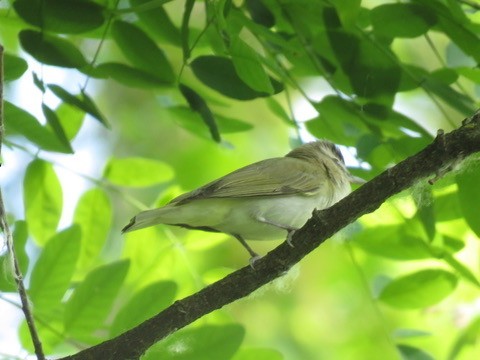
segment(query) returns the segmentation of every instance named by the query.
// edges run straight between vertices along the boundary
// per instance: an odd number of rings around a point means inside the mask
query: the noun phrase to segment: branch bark
[[[373,179],[330,208],[320,211],[315,211],[311,219],[299,230],[294,235],[292,240],[293,248],[284,242],[255,263],[255,269],[247,266],[232,273],[224,278],[194,294],[176,302],[168,308],[136,327],[114,338],[70,356],[65,357],[60,360],[124,360],[137,359],[153,344],[209,313],[250,294],[264,285],[281,276],[308,254],[337,232],[363,215],[374,211],[390,197],[412,186],[417,182],[430,176],[437,177],[450,171],[451,167],[473,153],[480,152],[480,111],[471,117],[465,120],[460,128],[445,135],[441,132],[431,144],[415,155],[406,159]]]

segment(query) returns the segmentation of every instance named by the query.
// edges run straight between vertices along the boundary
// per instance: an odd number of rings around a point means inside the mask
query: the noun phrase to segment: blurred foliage
[[[369,179],[428,145],[437,129],[451,130],[476,109],[480,80],[480,3],[475,1],[413,0],[404,2],[303,0],[12,0],[0,3],[0,41],[5,47],[5,167],[22,158],[6,187],[19,190],[23,178],[23,208],[18,190],[6,192],[7,204],[11,204],[15,244],[45,352],[50,356],[72,353],[117,335],[164,309],[176,299],[186,296],[247,263],[247,254],[225,236],[160,226],[121,236],[119,231],[138,210],[163,204],[171,198],[250,162],[277,155],[313,136],[329,139],[343,146],[355,173]],[[143,359],[451,359],[479,359],[480,296],[479,263],[480,204],[478,159],[470,160],[432,187],[423,183],[395,198],[344,231],[302,262],[290,274],[243,300],[207,316],[152,347]],[[15,291],[7,253],[0,256],[0,302]],[[88,185],[86,191],[61,178],[65,167]],[[33,352],[25,321],[17,332],[25,352]],[[85,161],[104,171],[88,173],[78,170]],[[259,242],[253,246],[263,253],[275,245]],[[75,205],[68,202],[73,193],[78,196]],[[76,155],[89,152],[87,160]]]

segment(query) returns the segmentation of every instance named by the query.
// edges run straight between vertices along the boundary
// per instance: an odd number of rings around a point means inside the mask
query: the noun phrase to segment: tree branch
[[[32,312],[29,303],[25,287],[23,281],[23,276],[16,255],[12,235],[6,217],[6,213],[1,188],[0,191],[0,228],[3,232],[5,236],[5,240],[9,254],[10,254],[13,267],[14,278],[16,283],[23,310],[35,351],[38,360],[45,360],[41,342],[38,335],[35,325]],[[4,134],[3,109],[3,70],[4,48],[0,43],[0,167],[4,161],[1,158],[1,147],[3,142]]]
[[[284,242],[255,263],[255,269],[247,266],[232,273],[224,278],[194,294],[176,302],[171,306],[145,322],[113,339],[84,350],[76,354],[62,358],[61,360],[89,360],[99,359],[108,360],[137,359],[153,344],[209,313],[250,294],[262,286],[283,275],[294,265],[334,234],[363,215],[374,211],[390,197],[410,187],[417,182],[433,175],[437,177],[451,170],[452,166],[475,152],[480,152],[480,112],[465,120],[462,127],[445,135],[441,132],[431,144],[417,154],[401,162],[370,181],[330,208],[320,211],[315,211],[312,218],[299,230],[294,235],[292,240],[293,248]]]

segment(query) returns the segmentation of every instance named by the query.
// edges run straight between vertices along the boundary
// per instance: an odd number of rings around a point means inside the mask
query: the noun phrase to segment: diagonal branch
[[[209,313],[250,294],[262,286],[283,275],[294,265],[334,234],[363,215],[374,211],[390,197],[410,187],[417,182],[433,175],[437,177],[446,173],[451,167],[473,153],[480,152],[480,111],[465,121],[462,127],[445,135],[441,131],[434,142],[418,153],[384,172],[330,208],[320,211],[315,211],[312,218],[299,230],[294,235],[292,240],[293,248],[284,242],[255,263],[255,269],[247,266],[232,273],[224,278],[194,294],[176,302],[171,306],[145,322],[113,339],[61,359],[62,360],[88,360],[92,359],[115,360],[137,359],[153,344]]]

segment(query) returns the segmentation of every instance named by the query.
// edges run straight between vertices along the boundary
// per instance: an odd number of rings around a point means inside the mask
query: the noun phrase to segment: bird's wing
[[[274,196],[301,193],[313,194],[319,191],[321,187],[325,184],[327,177],[325,170],[303,160],[294,158],[284,157],[264,160],[244,167],[222,177],[191,192],[182,195],[172,200],[171,203],[186,203],[194,200],[212,198],[236,198],[258,196]]]

